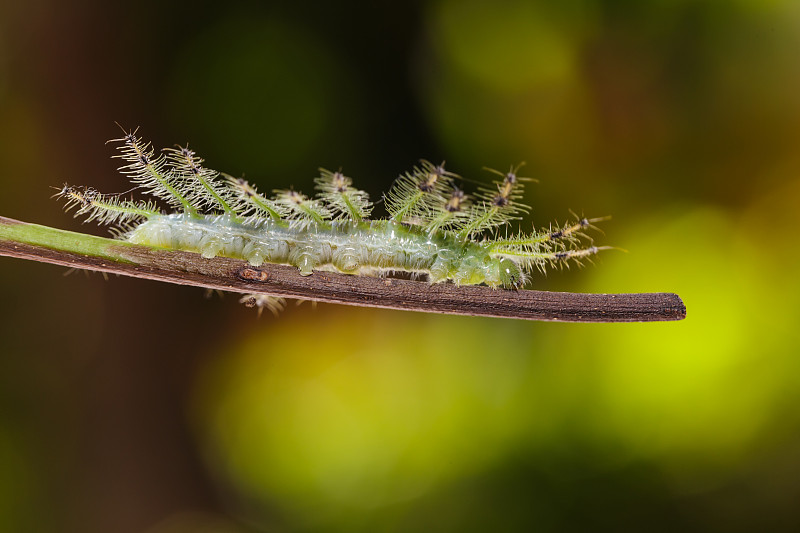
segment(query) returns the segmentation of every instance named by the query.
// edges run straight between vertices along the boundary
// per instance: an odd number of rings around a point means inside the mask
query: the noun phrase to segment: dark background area
[[[205,297],[201,290],[79,272],[6,258],[0,259],[0,525],[3,531],[131,532],[603,530],[692,531],[796,531],[800,525],[800,393],[797,220],[800,180],[800,4],[792,0],[657,0],[461,1],[345,3],[227,2],[38,2],[0,4],[0,215],[105,236],[108,230],[76,221],[49,198],[64,181],[114,193],[130,189],[105,141],[132,127],[160,148],[188,142],[212,168],[249,179],[265,191],[292,186],[310,193],[318,167],[341,168],[375,199],[421,158],[447,162],[471,190],[492,178],[482,167],[500,168],[526,161],[525,173],[540,180],[525,190],[537,227],[578,214],[613,217],[594,239],[627,251],[608,251],[590,265],[533,279],[534,288],[588,292],[675,291],[687,301],[688,320],[671,324],[567,325],[425,315],[305,303],[260,319],[231,295]]]

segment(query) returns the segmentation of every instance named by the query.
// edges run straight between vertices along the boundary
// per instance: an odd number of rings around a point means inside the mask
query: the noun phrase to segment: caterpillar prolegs
[[[498,176],[491,187],[481,188],[470,198],[457,184],[460,177],[423,159],[413,170],[399,177],[384,198],[388,218],[370,219],[373,205],[365,192],[353,187],[352,180],[341,173],[321,169],[316,181],[317,197],[308,197],[293,190],[279,190],[268,198],[247,182],[203,167],[203,160],[187,147],[168,148],[158,153],[133,130],[115,140],[123,166],[119,168],[141,191],[169,205],[174,212],[165,214],[155,201],[134,200],[100,193],[93,189],[66,185],[56,195],[66,200],[66,209],[77,207],[77,214],[105,224],[113,224],[120,237],[134,243],[199,253],[208,258],[219,256],[243,259],[256,267],[266,262],[294,265],[305,276],[317,270],[331,270],[354,275],[387,275],[399,272],[434,283],[451,282],[461,286],[483,284],[497,288],[513,289],[525,286],[532,271],[579,261],[608,248],[582,244],[590,240],[584,231],[601,219],[577,218],[570,223],[501,237],[500,232],[530,210],[521,200],[525,178],[518,175],[519,166],[504,172],[489,170]],[[275,298],[244,298],[245,303],[273,310],[281,305]]]

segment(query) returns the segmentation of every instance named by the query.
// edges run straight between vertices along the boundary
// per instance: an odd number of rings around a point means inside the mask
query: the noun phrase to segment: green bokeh
[[[193,131],[197,137],[193,142],[201,146],[206,157],[238,174],[246,173],[249,179],[284,186],[287,179],[295,179],[300,169],[313,177],[316,159],[348,150],[340,140],[361,121],[357,104],[359,88],[349,74],[345,63],[339,60],[325,42],[301,25],[269,12],[234,11],[190,38],[174,55],[175,65],[164,89],[169,99],[168,112],[183,129]]]
[[[769,449],[780,451],[784,444],[776,429],[799,420],[787,421],[781,407],[797,386],[796,340],[786,344],[798,314],[790,296],[800,294],[800,284],[792,278],[798,262],[777,263],[757,237],[759,230],[715,207],[665,208],[618,235],[634,251],[605,257],[596,272],[583,273],[590,291],[676,289],[686,300],[690,317],[683,323],[570,326],[343,310],[293,318],[233,345],[204,372],[199,384],[196,417],[201,438],[209,443],[208,462],[238,491],[279,505],[299,528],[382,528],[398,521],[414,523],[420,508],[438,505],[456,486],[465,486],[502,468],[528,468],[532,459],[545,474],[538,491],[555,484],[566,460],[575,469],[576,455],[606,475],[626,477],[626,470],[643,464],[657,473],[669,498],[699,498],[741,478]],[[441,525],[442,530],[460,531],[472,521],[504,521],[507,507],[488,503],[506,496],[486,494],[488,507],[463,510],[461,519]],[[536,511],[522,522],[577,524],[566,507]],[[766,270],[784,280],[780,298],[758,274]],[[772,479],[754,479],[755,489],[763,490]],[[773,502],[756,500],[753,506],[768,506]]]

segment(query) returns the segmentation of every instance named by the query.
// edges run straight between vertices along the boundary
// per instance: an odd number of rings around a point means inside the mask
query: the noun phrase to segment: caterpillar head
[[[518,264],[507,258],[502,258],[499,262],[499,282],[502,287],[518,289],[523,287],[526,281],[526,278],[524,273]]]

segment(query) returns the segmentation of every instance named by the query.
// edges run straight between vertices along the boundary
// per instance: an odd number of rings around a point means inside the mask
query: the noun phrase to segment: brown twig
[[[23,238],[24,230],[0,232],[0,255],[134,277],[235,292],[261,294],[351,305],[439,313],[567,322],[640,322],[682,320],[686,315],[686,309],[679,295],[668,293],[622,294],[591,294],[548,292],[527,290],[511,291],[472,286],[462,287],[444,283],[434,285],[418,281],[358,276],[319,271],[310,276],[301,276],[296,268],[284,265],[264,264],[256,268],[241,260],[220,257],[207,259],[196,253],[157,249],[24,223],[0,217],[0,230],[25,226],[36,232],[37,237]],[[52,241],[66,242],[68,246],[43,245]],[[75,244],[84,239],[90,242],[85,247]],[[38,234],[53,235],[46,240]],[[80,253],[90,249],[92,253]]]

